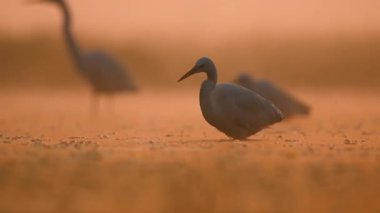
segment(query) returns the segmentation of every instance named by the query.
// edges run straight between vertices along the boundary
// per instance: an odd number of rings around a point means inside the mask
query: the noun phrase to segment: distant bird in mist
[[[137,87],[130,75],[124,68],[124,67],[113,58],[107,54],[102,52],[92,52],[84,53],[79,46],[73,37],[71,27],[71,15],[68,6],[64,0],[37,0],[36,2],[56,3],[61,10],[64,18],[63,25],[63,31],[66,42],[71,54],[78,71],[92,87],[93,91],[94,103],[93,107],[96,111],[97,105],[97,99],[99,94],[103,94],[110,95],[126,91],[136,91]]]
[[[200,90],[200,105],[203,116],[208,123],[227,135],[228,136],[234,139],[244,140],[248,137],[273,124],[282,120],[283,116],[280,110],[269,101],[252,91],[234,84],[217,84],[217,71],[215,66],[211,59],[204,57],[198,60],[193,68],[180,78],[178,81],[179,82],[194,74],[202,72],[207,73],[207,78],[202,84]]]
[[[246,74],[240,74],[234,82],[259,94],[263,97],[273,102],[275,106],[279,108],[286,118],[291,117],[295,115],[308,115],[310,112],[310,107],[306,104],[297,99],[282,89],[271,83],[265,80],[255,80]]]

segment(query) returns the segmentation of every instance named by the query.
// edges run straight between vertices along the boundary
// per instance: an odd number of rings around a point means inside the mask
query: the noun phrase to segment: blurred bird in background
[[[238,76],[234,81],[237,84],[253,91],[259,94],[265,98],[273,102],[274,105],[278,107],[286,118],[292,117],[296,115],[308,115],[310,112],[310,107],[293,96],[284,90],[280,88],[268,81],[264,80],[256,80],[247,74],[243,73]]]
[[[109,55],[101,51],[89,52],[84,52],[80,47],[74,37],[72,31],[72,17],[66,2],[63,0],[38,0],[33,2],[48,3],[55,3],[63,13],[63,32],[66,43],[77,69],[81,76],[88,82],[92,89],[93,98],[92,109],[95,113],[98,111],[98,98],[100,94],[111,96],[118,93],[129,91],[136,91],[137,87],[131,75],[119,62]]]

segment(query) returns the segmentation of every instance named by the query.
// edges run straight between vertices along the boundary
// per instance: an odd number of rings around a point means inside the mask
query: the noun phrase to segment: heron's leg
[[[93,116],[97,116],[99,112],[99,94],[95,92],[92,92],[91,95],[91,104],[90,102],[91,106],[90,106],[91,108],[91,115]]]

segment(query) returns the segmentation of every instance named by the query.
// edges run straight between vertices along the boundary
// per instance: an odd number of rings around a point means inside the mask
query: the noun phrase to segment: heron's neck
[[[212,64],[212,67],[208,69],[206,73],[207,73],[207,80],[212,81],[216,86],[217,80],[217,73],[216,68],[214,64]]]
[[[210,123],[210,121],[214,115],[214,107],[212,103],[212,99],[211,97],[212,93],[216,86],[216,82],[212,80],[208,79],[202,83],[200,91],[200,97],[199,95],[200,101],[200,105],[202,113],[205,119]]]
[[[66,42],[72,56],[76,64],[80,69],[82,65],[81,58],[81,52],[80,48],[73,37],[71,27],[71,23],[72,23],[71,19],[71,15],[66,3],[64,1],[60,1],[59,5],[63,13],[64,22],[63,25],[63,30]]]

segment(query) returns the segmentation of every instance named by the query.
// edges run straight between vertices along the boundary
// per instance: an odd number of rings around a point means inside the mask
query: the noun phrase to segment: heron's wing
[[[261,129],[266,126],[281,120],[282,116],[281,112],[269,101],[252,91],[242,87],[234,85],[229,84],[225,84],[216,88],[217,95],[215,95],[218,106],[224,117],[226,117],[232,122],[241,127],[254,130],[257,129]]]
[[[249,94],[251,95],[246,95],[236,96],[235,102],[237,107],[243,112],[244,112],[245,116],[240,119],[239,123],[245,123],[247,129],[253,132],[258,131],[270,125],[280,121],[284,118],[280,110],[271,102],[253,92]]]
[[[244,93],[240,93],[235,96],[235,102],[237,107],[243,111],[252,119],[263,120],[263,119],[273,117],[275,113],[274,108],[276,108],[271,101],[268,100],[264,98],[258,94],[252,91],[246,90],[244,90]]]

